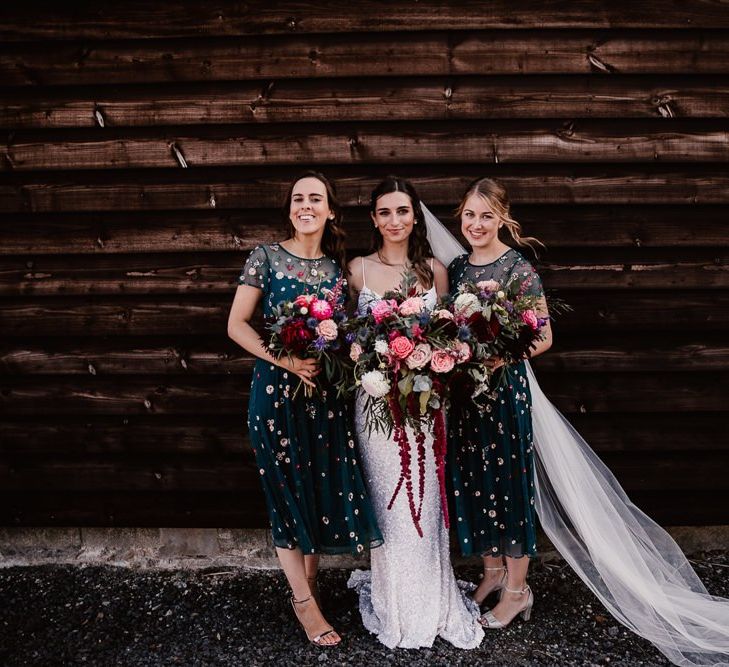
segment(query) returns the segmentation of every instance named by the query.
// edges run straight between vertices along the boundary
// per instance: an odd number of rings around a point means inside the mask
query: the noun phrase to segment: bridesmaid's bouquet
[[[401,473],[388,507],[392,505],[404,486],[416,530],[422,535],[420,525],[425,483],[425,452],[426,432],[433,432],[433,446],[445,524],[449,526],[445,487],[445,464],[446,440],[444,409],[449,396],[449,378],[461,364],[465,364],[473,354],[472,346],[461,338],[452,313],[446,309],[430,311],[416,289],[417,282],[414,276],[406,274],[400,289],[386,293],[382,299],[376,300],[366,314],[349,320],[347,328],[352,335],[349,355],[352,362],[353,388],[361,388],[365,394],[369,428],[392,434],[399,448]],[[411,449],[406,426],[411,428],[417,445],[418,483],[419,500],[416,506],[411,467]]]
[[[537,315],[539,297],[525,293],[526,279],[516,278],[503,287],[495,280],[459,283],[457,294],[447,299],[445,304],[459,330],[459,336],[469,344],[473,353],[467,365],[451,381],[452,391],[457,387],[459,395],[466,399],[475,399],[500,382],[507,366],[529,357],[533,345],[544,337],[543,329],[548,320]],[[494,381],[494,373],[484,363],[495,357],[501,358],[505,363],[498,378]],[[552,309],[565,310],[564,304],[551,302]]]
[[[346,357],[341,354],[347,344],[345,328],[347,317],[342,304],[344,281],[340,279],[331,290],[324,288],[313,293],[302,293],[292,300],[282,301],[272,309],[272,315],[267,318],[266,326],[268,333],[268,348],[277,359],[284,355],[316,359],[319,363],[327,383],[337,388],[339,394],[345,391],[348,381]],[[306,396],[311,396],[311,386],[305,385]],[[316,294],[320,291],[322,298]]]

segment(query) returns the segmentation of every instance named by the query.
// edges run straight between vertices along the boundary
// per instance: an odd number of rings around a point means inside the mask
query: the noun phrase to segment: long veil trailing
[[[651,642],[675,664],[692,667],[729,666],[729,600],[709,595],[683,553],[670,535],[631,502],[613,475],[579,434],[543,393],[531,368],[527,362],[532,404],[533,434],[535,454],[535,507],[542,528],[557,550],[615,618],[635,633]],[[465,250],[439,220],[423,205],[430,242],[436,257],[446,265]]]

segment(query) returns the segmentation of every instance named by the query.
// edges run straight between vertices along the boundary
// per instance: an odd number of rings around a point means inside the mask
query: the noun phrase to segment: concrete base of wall
[[[42,564],[111,565],[142,568],[200,568],[223,567],[276,568],[278,565],[269,530],[150,528],[30,528],[0,527],[0,567],[38,565]],[[714,550],[726,550],[729,546],[729,526],[677,527],[667,529],[687,555]],[[366,565],[368,557],[338,556],[322,556],[321,567],[348,568]],[[545,537],[541,536],[539,547],[540,557],[544,560],[559,559],[559,555]],[[463,558],[456,556],[454,562],[463,562]]]

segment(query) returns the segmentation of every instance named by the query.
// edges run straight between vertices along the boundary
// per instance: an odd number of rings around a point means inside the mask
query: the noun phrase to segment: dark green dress
[[[324,390],[308,399],[301,388],[293,397],[299,383],[299,377],[259,358],[254,367],[248,414],[250,436],[264,492],[275,546],[289,549],[300,548],[304,554],[358,552],[382,542],[361,474],[349,406],[336,398],[336,392]],[[256,247],[249,256],[238,281],[262,290],[264,315],[268,316],[279,301],[292,299],[303,293],[321,293],[321,288],[332,288],[342,273],[336,261],[326,256],[315,260],[299,258],[276,244]]]
[[[519,557],[536,555],[536,540],[534,498],[534,474],[530,391],[524,361],[507,368],[503,381],[495,388],[483,409],[471,404],[453,406],[448,415],[448,433],[447,476],[460,547],[463,554]],[[528,278],[525,292],[542,296],[543,292],[540,278],[529,262],[517,251],[510,249],[497,260],[487,265],[475,266],[468,261],[468,255],[458,256],[449,266],[449,283],[453,294],[461,281],[495,280],[503,286],[518,276]]]

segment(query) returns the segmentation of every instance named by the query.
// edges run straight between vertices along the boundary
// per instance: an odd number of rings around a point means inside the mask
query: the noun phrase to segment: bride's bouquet
[[[413,275],[405,275],[400,289],[386,293],[382,299],[376,300],[366,314],[349,320],[347,328],[351,335],[350,358],[353,363],[353,384],[367,395],[365,406],[370,430],[379,430],[392,434],[399,448],[401,473],[388,507],[392,505],[404,486],[415,526],[421,536],[420,522],[425,484],[425,454],[426,432],[433,431],[433,447],[445,524],[449,525],[445,488],[445,464],[446,442],[444,407],[449,398],[449,381],[460,365],[465,364],[473,355],[472,345],[461,337],[452,312],[444,308],[431,312],[416,290],[417,281]],[[407,426],[411,429],[417,445],[418,483],[418,502],[416,506],[411,463],[411,451]]]
[[[282,301],[274,307],[266,322],[268,334],[268,349],[278,359],[283,355],[313,358],[318,361],[328,384],[337,388],[338,395],[344,391],[348,382],[347,361],[341,354],[345,347],[345,328],[347,317],[342,304],[344,282],[340,279],[331,290],[324,288],[311,293],[300,293],[295,299]],[[312,390],[310,386],[305,385],[305,395],[312,396]],[[323,297],[318,296],[319,291]],[[295,392],[300,388],[301,382]]]

